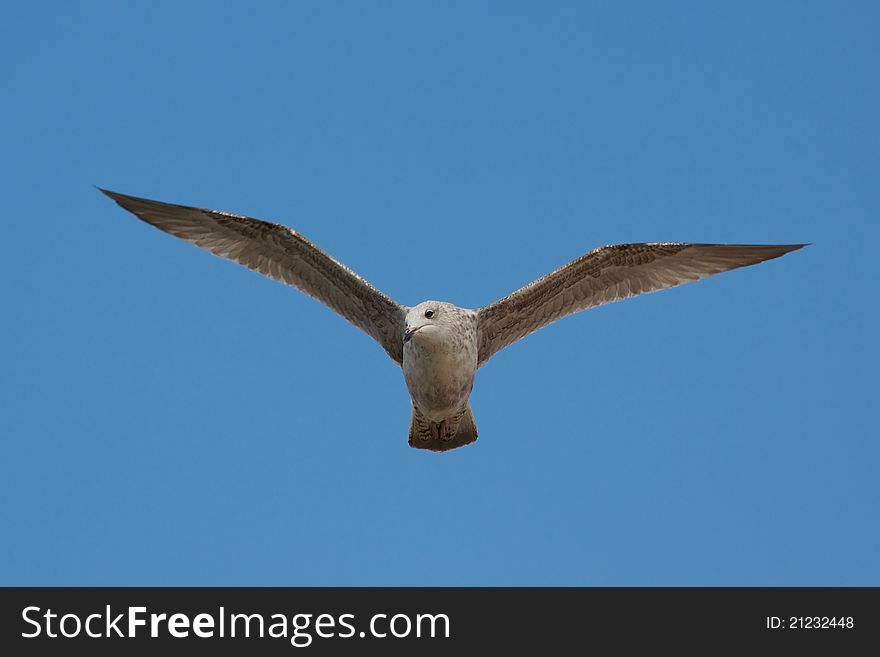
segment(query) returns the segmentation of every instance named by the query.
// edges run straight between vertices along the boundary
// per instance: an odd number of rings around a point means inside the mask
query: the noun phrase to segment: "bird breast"
[[[476,336],[460,335],[423,335],[421,331],[404,345],[403,370],[408,390],[415,404],[428,419],[438,422],[457,413],[467,400],[471,390],[477,362]]]

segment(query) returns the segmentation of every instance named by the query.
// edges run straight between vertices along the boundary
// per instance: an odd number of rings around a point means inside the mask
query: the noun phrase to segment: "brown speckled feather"
[[[297,232],[285,226],[228,213],[154,201],[107,191],[100,190],[142,220],[166,232],[206,249],[216,255],[239,263],[268,277],[294,287],[320,301],[375,339],[398,364],[402,363],[402,343],[405,309],[348,268],[317,247]]]
[[[478,311],[478,364],[482,365],[496,352],[544,326],[576,312],[636,295],[660,290],[692,282],[722,272],[778,257],[805,245],[736,245],[669,243],[638,243],[606,246],[593,250],[555,271],[529,284],[508,296]]]

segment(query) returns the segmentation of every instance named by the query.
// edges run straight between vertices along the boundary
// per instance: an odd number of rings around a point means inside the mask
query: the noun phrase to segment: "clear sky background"
[[[0,169],[4,192],[0,343],[0,584],[467,585],[880,585],[877,256],[880,210],[880,11],[876,2],[719,3],[307,2],[4,2]],[[496,355],[478,374],[472,402],[481,437],[474,445],[440,456],[406,446],[410,405],[400,370],[371,339],[307,296],[147,227],[92,187],[241,213],[293,226],[402,304],[434,298],[478,308],[601,244],[640,241],[812,243],[811,247],[766,264],[569,317]]]

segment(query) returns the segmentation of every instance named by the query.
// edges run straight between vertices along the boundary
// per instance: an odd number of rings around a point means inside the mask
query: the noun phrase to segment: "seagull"
[[[477,370],[502,349],[545,326],[576,312],[642,294],[682,285],[726,271],[760,263],[802,248],[805,244],[769,245],[677,243],[636,243],[601,246],[495,302],[478,309],[463,308],[447,302],[428,300],[411,307],[402,306],[290,227],[230,213],[150,200],[97,188],[116,203],[150,225],[299,290],[321,302],[373,338],[402,369],[412,405],[408,444],[415,448],[444,452],[473,443],[478,435],[469,400]]]

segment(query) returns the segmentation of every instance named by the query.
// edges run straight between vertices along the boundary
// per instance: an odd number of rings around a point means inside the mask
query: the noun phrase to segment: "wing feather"
[[[572,313],[640,294],[656,291],[692,282],[722,272],[776,258],[806,245],[731,245],[676,243],[640,243],[605,246],[594,250],[494,303],[478,310],[479,365],[483,364],[496,352],[531,333]]]
[[[296,288],[323,303],[375,339],[398,364],[402,363],[402,339],[406,309],[295,231],[285,226],[229,213],[161,202],[125,195],[101,189],[104,194],[148,224],[205,249],[216,255],[241,264],[268,277]]]

